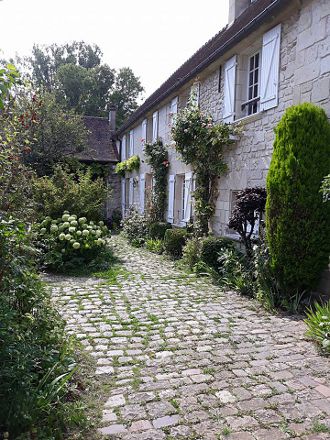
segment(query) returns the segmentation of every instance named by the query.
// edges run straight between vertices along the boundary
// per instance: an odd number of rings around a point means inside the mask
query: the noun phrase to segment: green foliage
[[[330,171],[330,125],[324,110],[313,105],[307,103],[289,108],[276,128],[276,136],[274,146],[274,151],[267,180],[266,228],[271,260],[271,266],[281,287],[282,294],[288,302],[293,294],[298,295],[307,292],[315,286],[323,269],[327,267],[330,250],[330,207],[329,203],[323,203],[320,188],[323,177]]]
[[[200,257],[203,262],[207,264],[211,267],[215,269],[219,267],[219,263],[218,259],[224,250],[229,249],[234,249],[234,246],[232,240],[222,237],[209,236],[201,240],[201,246]]]
[[[8,113],[0,113],[0,215],[11,215],[21,219],[31,219],[34,214],[34,206],[32,196],[32,188],[31,184],[34,174],[32,170],[23,164],[23,156],[30,149],[28,140],[21,136],[18,128],[20,124],[19,120],[16,115],[11,115]]]
[[[159,239],[147,239],[145,243],[145,247],[150,251],[157,254],[161,254],[162,253],[164,249],[163,244],[163,240]]]
[[[101,220],[97,225],[92,221],[87,221],[86,217],[77,217],[77,215],[70,215],[67,210],[60,218],[53,219],[48,215],[37,227],[37,237],[44,254],[42,260],[44,265],[52,270],[63,271],[79,266],[84,265],[94,266],[98,256],[104,251],[106,244],[106,239],[109,235],[108,229]]]
[[[151,222],[149,226],[149,235],[152,239],[156,239],[163,240],[165,235],[166,230],[172,228],[172,226],[170,223],[162,222]]]
[[[81,117],[70,110],[64,111],[56,101],[54,94],[49,93],[45,93],[37,96],[34,95],[30,98],[25,96],[19,100],[20,110],[21,130],[24,130],[29,139],[31,151],[24,156],[26,164],[30,165],[40,176],[51,173],[54,165],[64,159],[64,158],[83,151],[87,144],[87,138],[88,132]]]
[[[116,173],[123,177],[125,176],[125,172],[131,172],[140,168],[140,160],[139,156],[135,155],[133,155],[128,159],[124,161],[117,163],[115,170]]]
[[[136,210],[132,209],[127,217],[123,221],[123,233],[131,244],[137,247],[143,246],[148,235],[148,227],[149,229],[148,221],[144,215],[139,214]]]
[[[33,185],[33,192],[38,214],[40,218],[47,216],[54,218],[60,217],[64,211],[69,210],[73,211],[79,217],[85,216],[95,221],[103,219],[104,215],[105,203],[109,192],[103,178],[92,179],[92,171],[89,167],[85,170],[79,170],[75,173],[71,173],[64,167],[57,165],[54,169],[53,175],[49,177],[45,176],[34,180]]]
[[[180,154],[184,163],[191,165],[193,171],[196,177],[196,189],[194,192],[196,219],[196,231],[198,235],[203,235],[208,233],[209,228],[208,223],[214,212],[215,208],[215,204],[217,180],[227,169],[223,156],[223,147],[232,143],[231,136],[235,131],[232,126],[225,124],[215,124],[211,116],[204,114],[195,104],[191,103],[184,109],[180,111],[175,120],[175,123],[172,128],[172,134],[173,138],[176,143],[176,149]]]
[[[308,316],[305,320],[308,330],[307,334],[317,342],[326,353],[330,354],[330,301],[325,304],[320,304],[316,303],[314,307],[309,309],[306,314]]]
[[[244,255],[233,248],[229,248],[224,250],[219,256],[218,261],[218,265],[219,279],[220,283],[238,290],[242,295],[254,296],[254,288],[253,269],[249,260]]]
[[[189,267],[189,269],[194,270],[198,264],[201,260],[202,239],[198,237],[192,237],[191,239],[187,240],[182,250],[182,263],[185,265]]]
[[[139,78],[135,76],[132,70],[127,67],[121,68],[117,71],[101,61],[103,55],[98,45],[91,45],[81,41],[75,41],[69,44],[60,45],[54,44],[47,46],[33,45],[32,56],[25,58],[25,70],[30,70],[33,82],[36,87],[45,89],[52,92],[56,92],[56,98],[58,103],[67,108],[86,115],[106,116],[109,104],[114,105],[117,109],[117,127],[138,107],[137,101],[143,89]]]
[[[182,255],[182,251],[187,239],[187,233],[186,229],[172,228],[174,229],[167,229],[165,233],[164,240],[164,249],[168,255],[174,258],[180,258]]]
[[[163,222],[167,203],[167,178],[169,165],[168,156],[168,150],[161,140],[159,140],[153,143],[146,143],[144,146],[144,151],[147,163],[150,165],[153,171],[154,185],[150,213],[150,217],[155,221]]]
[[[321,193],[323,194],[323,198],[324,202],[326,202],[330,201],[330,174],[323,178],[321,189]]]
[[[13,64],[8,63],[4,66],[0,65],[0,109],[4,109],[5,105],[5,102],[8,97],[9,94],[12,87],[17,81],[19,77],[19,74],[16,68]]]
[[[35,438],[62,438],[62,434],[83,415],[75,402],[77,395],[73,379],[77,367],[73,352],[72,341],[65,336],[64,323],[52,307],[49,295],[44,289],[34,270],[34,250],[31,246],[31,238],[22,222],[11,219],[7,220],[1,219],[0,224],[0,286],[1,290],[0,311],[0,368],[1,372],[0,391],[0,432],[9,432],[10,438],[30,438],[29,433],[34,432]]]
[[[110,96],[110,101],[117,109],[116,120],[118,128],[138,107],[138,99],[143,91],[144,90],[142,86],[139,78],[135,76],[132,70],[128,67],[124,67],[119,69],[116,76],[114,88]]]
[[[253,247],[253,260],[255,280],[255,291],[257,299],[261,302],[266,309],[273,310],[278,307],[284,307],[280,292],[280,288],[271,268],[270,261],[269,249],[266,243],[263,241]]]

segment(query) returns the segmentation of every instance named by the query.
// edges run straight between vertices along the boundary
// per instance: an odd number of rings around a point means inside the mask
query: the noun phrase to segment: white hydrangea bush
[[[39,242],[43,243],[43,248],[45,252],[45,264],[49,266],[54,266],[63,264],[71,260],[84,260],[88,261],[94,258],[106,245],[106,241],[110,234],[110,232],[103,221],[96,222],[92,221],[88,221],[86,217],[78,217],[74,214],[65,211],[61,218],[53,219],[48,216],[37,226],[37,235]]]

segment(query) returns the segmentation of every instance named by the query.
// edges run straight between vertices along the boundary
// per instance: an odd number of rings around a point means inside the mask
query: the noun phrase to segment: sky
[[[104,55],[103,61],[109,64],[112,68],[130,67],[136,75],[140,77],[142,84],[145,89],[144,99],[157,88],[188,58],[227,23],[229,0],[103,0],[0,0],[0,48],[6,57],[13,57],[16,53],[22,56],[30,53],[34,43],[39,44],[64,43],[76,40],[99,45]]]

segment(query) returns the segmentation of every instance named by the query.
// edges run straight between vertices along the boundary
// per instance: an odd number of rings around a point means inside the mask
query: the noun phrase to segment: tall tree
[[[137,101],[140,95],[144,90],[139,79],[134,74],[132,70],[128,66],[120,69],[116,77],[114,91],[110,96],[110,100],[112,104],[116,106],[117,110],[117,125],[120,126],[125,119],[138,107]]]
[[[121,124],[138,106],[137,101],[143,89],[139,78],[135,76],[132,70],[128,67],[122,68],[117,72],[108,65],[102,62],[102,52],[98,46],[80,42],[74,42],[70,44],[60,45],[54,44],[47,46],[34,45],[31,57],[24,59],[25,65],[30,72],[32,80],[36,86],[45,88],[49,91],[55,91],[57,101],[67,109],[71,109],[81,114],[100,116],[105,116],[109,107],[113,105],[117,106],[118,110],[117,125]]]
[[[30,97],[26,95],[19,99],[19,106],[17,110],[22,131],[24,129],[25,136],[29,141],[29,152],[23,156],[25,163],[29,165],[40,175],[50,174],[55,164],[62,161],[66,156],[70,156],[83,150],[87,143],[87,136],[88,132],[81,117],[71,110],[64,111],[62,107],[57,103],[54,94],[50,92]]]

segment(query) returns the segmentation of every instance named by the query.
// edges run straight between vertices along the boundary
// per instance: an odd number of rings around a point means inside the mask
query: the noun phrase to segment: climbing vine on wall
[[[153,221],[163,221],[166,209],[167,193],[167,177],[169,164],[168,157],[168,152],[166,147],[161,140],[159,140],[153,143],[145,143],[144,150],[147,162],[151,167],[153,172],[154,184],[152,199],[151,210],[150,215]]]
[[[125,176],[125,172],[131,172],[135,170],[138,170],[140,166],[140,160],[139,156],[135,155],[128,159],[117,164],[115,170],[116,173],[123,177]]]
[[[215,210],[215,203],[217,195],[217,179],[226,172],[227,166],[223,157],[223,147],[233,142],[233,135],[238,134],[238,129],[228,124],[215,124],[211,116],[204,113],[195,105],[191,103],[179,113],[172,128],[172,135],[176,145],[176,149],[181,155],[183,162],[191,166],[196,179],[196,188],[194,192],[196,221],[195,223],[197,235],[202,235],[207,234],[209,230],[209,222]]]

